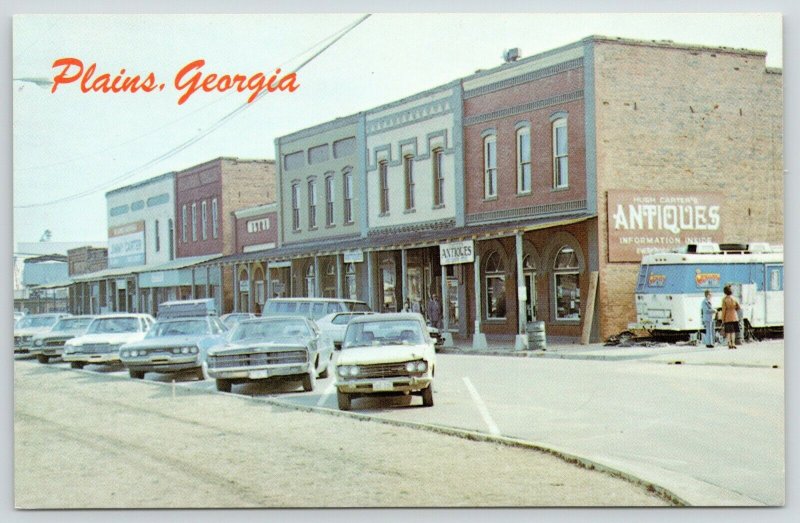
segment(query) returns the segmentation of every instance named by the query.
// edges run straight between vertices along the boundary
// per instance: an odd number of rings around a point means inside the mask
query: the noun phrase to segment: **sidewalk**
[[[547,345],[546,350],[532,350],[518,351],[508,342],[489,342],[489,348],[485,350],[474,350],[468,341],[457,340],[454,347],[441,347],[436,350],[442,354],[488,355],[500,356],[617,361],[624,360],[645,360],[656,363],[702,365],[720,365],[754,367],[784,368],[784,339],[768,339],[760,342],[743,343],[735,351],[721,345],[711,349],[701,345],[690,345],[686,343],[675,343],[655,342],[646,345],[616,346],[606,346],[601,343],[595,343],[586,345],[555,342]]]

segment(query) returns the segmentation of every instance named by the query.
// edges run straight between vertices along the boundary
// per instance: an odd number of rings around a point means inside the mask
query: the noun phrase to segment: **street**
[[[687,504],[704,506],[781,505],[784,501],[784,437],[782,339],[743,346],[737,357],[781,358],[781,366],[714,364],[714,358],[732,357],[725,353],[690,347],[661,351],[663,357],[611,360],[439,354],[434,408],[422,408],[420,398],[361,398],[352,405],[357,413],[384,419],[462,429],[528,441],[563,453],[580,456],[667,489]],[[292,383],[270,382],[234,386],[233,395],[274,398],[303,406],[337,410],[333,378],[318,379],[313,393],[304,393]],[[194,395],[215,390],[213,381],[196,382],[191,377],[172,377],[149,373],[146,380],[170,383],[175,378],[174,394],[216,402],[225,394]],[[89,366],[89,375],[126,378],[122,369]],[[38,363],[18,360],[17,368],[36,373]],[[39,379],[50,380],[62,372],[40,371]],[[381,430],[392,432],[403,428],[387,427]],[[685,361],[683,365],[669,364],[677,359]],[[158,388],[158,395],[169,394]]]

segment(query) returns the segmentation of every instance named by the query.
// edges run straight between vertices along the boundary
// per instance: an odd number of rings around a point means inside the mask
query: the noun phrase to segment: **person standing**
[[[732,295],[732,290],[730,285],[725,285],[724,290],[725,296],[722,301],[722,319],[725,333],[729,349],[736,349],[735,341],[736,335],[739,331],[739,320],[738,315],[739,305],[737,301]]]
[[[433,327],[441,330],[442,313],[442,309],[436,294],[432,294],[429,301],[427,305],[427,313],[428,319]]]
[[[715,343],[715,331],[716,311],[711,300],[712,294],[710,290],[705,290],[705,298],[701,305],[702,323],[705,329],[703,337],[703,342],[707,348],[713,348]]]

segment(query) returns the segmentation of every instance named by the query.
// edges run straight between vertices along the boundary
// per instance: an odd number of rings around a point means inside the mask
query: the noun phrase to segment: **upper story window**
[[[532,175],[531,172],[531,140],[529,127],[523,127],[518,130],[516,135],[517,153],[517,192],[522,194],[531,192]]]
[[[340,158],[344,156],[351,155],[355,152],[356,145],[356,141],[355,137],[351,137],[340,140],[333,142],[333,154],[334,158]]]
[[[300,221],[299,198],[299,183],[293,183],[291,187],[292,218],[292,227],[294,231],[300,230]]]
[[[497,167],[496,144],[496,135],[490,135],[484,138],[484,194],[485,198],[492,198],[497,196]]]
[[[334,184],[333,186],[334,179],[333,175],[330,175],[325,178],[325,186],[326,208],[326,225],[330,226],[334,225]]]
[[[181,218],[182,218],[181,225],[182,232],[181,233],[181,239],[183,243],[187,242],[187,229],[188,225],[187,210],[187,205],[183,203],[182,207],[182,211]]]
[[[433,204],[438,207],[444,205],[444,170],[443,159],[444,157],[442,149],[435,149],[432,154],[433,170]]]
[[[386,214],[390,211],[389,198],[388,171],[388,164],[385,160],[379,163],[379,179],[380,201],[380,214]]]
[[[192,224],[191,222],[192,232],[192,241],[197,241],[197,207],[196,202],[193,202],[191,206],[191,218]]]
[[[160,251],[160,237],[159,224],[159,220],[155,220],[154,223],[154,231],[155,247],[155,251],[158,252]]]
[[[308,149],[308,164],[314,164],[326,161],[329,159],[329,149],[327,144],[316,146]]]
[[[567,122],[567,118],[559,118],[553,122],[552,127],[553,155],[553,188],[564,188],[568,187],[568,145]]]
[[[352,172],[348,172],[343,175],[344,187],[344,220],[345,224],[353,222],[352,205],[353,193],[352,176]]]
[[[203,200],[201,203],[201,234],[202,240],[207,240],[207,201]]]
[[[317,197],[316,180],[308,180],[308,222],[309,229],[314,229],[317,225],[316,219],[317,217]]]
[[[112,217],[121,215],[126,213],[129,211],[129,207],[126,203],[126,205],[117,206],[110,209],[109,213]]]
[[[304,159],[304,151],[298,151],[290,154],[284,155],[284,170],[288,171],[304,167],[305,164]]]
[[[414,209],[415,205],[414,192],[415,188],[413,168],[413,157],[409,155],[404,157],[403,162],[404,167],[405,189],[405,209],[408,210]]]
[[[211,206],[212,218],[212,236],[215,240],[218,236],[219,215],[217,198],[213,198]]]
[[[175,255],[174,246],[174,227],[173,220],[169,218],[168,223],[168,238],[169,256],[169,260],[173,260]]]

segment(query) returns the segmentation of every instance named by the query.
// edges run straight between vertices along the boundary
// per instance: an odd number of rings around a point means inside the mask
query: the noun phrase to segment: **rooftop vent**
[[[508,63],[517,61],[519,58],[521,53],[519,48],[512,48],[510,49],[504,50],[502,57],[505,62]]]

